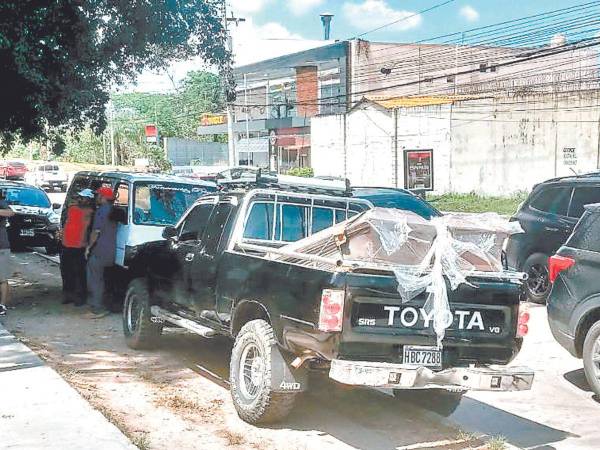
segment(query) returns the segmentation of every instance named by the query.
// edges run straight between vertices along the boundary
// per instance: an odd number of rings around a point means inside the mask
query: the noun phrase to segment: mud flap
[[[273,346],[271,355],[272,361],[272,370],[271,374],[272,378],[272,388],[273,392],[289,393],[300,392],[304,392],[308,387],[308,377],[306,368],[302,367],[295,370],[282,354],[280,350],[277,346]]]

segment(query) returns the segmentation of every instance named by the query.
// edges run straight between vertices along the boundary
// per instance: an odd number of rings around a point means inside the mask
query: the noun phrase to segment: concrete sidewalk
[[[92,408],[74,389],[30,350],[11,335],[0,325],[0,448],[5,449],[86,450],[132,450],[136,449],[123,434],[100,413]]]

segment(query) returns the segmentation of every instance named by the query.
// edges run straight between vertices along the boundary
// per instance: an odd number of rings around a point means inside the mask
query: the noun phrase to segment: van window
[[[195,241],[201,238],[204,232],[214,205],[213,203],[204,203],[194,207],[194,208],[187,216],[181,227],[179,238],[180,241]]]
[[[553,214],[566,216],[572,189],[571,187],[554,187],[545,189],[532,200],[531,205],[535,209]]]
[[[244,230],[243,237],[248,239],[271,240],[273,227],[274,203],[268,202],[257,202],[252,205],[246,222],[246,226]]]
[[[578,218],[582,216],[584,212],[584,206],[589,204],[600,203],[600,186],[591,186],[587,187],[576,187],[573,194],[569,211],[569,217]]]
[[[129,186],[127,182],[122,182],[117,185],[116,193],[115,206],[127,207],[129,203]]]
[[[190,206],[202,195],[208,191],[201,187],[179,183],[149,182],[139,182],[134,185],[134,223],[141,225],[153,225],[157,226],[172,225],[176,223]]]

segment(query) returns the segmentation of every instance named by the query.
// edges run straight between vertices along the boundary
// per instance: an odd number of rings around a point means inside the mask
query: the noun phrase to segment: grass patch
[[[511,215],[515,213],[519,205],[526,199],[528,194],[524,192],[521,192],[510,196],[504,197],[484,196],[473,193],[465,194],[459,194],[453,193],[436,196],[437,195],[428,195],[426,199],[440,211],[453,212],[479,213],[488,212],[494,212],[503,215]]]
[[[148,450],[150,447],[150,441],[146,433],[142,433],[135,436],[131,439],[132,443],[140,450]]]
[[[502,436],[495,436],[488,440],[486,446],[486,450],[505,450],[506,448],[506,441],[504,437]]]

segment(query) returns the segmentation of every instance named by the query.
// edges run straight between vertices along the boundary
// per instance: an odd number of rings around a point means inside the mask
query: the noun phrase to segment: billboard
[[[429,191],[433,190],[433,150],[429,149],[425,150],[404,150],[404,184],[406,189],[424,189]]]
[[[149,125],[145,125],[145,132],[146,142],[151,143],[158,143],[158,130],[156,125],[152,124],[147,124]]]

